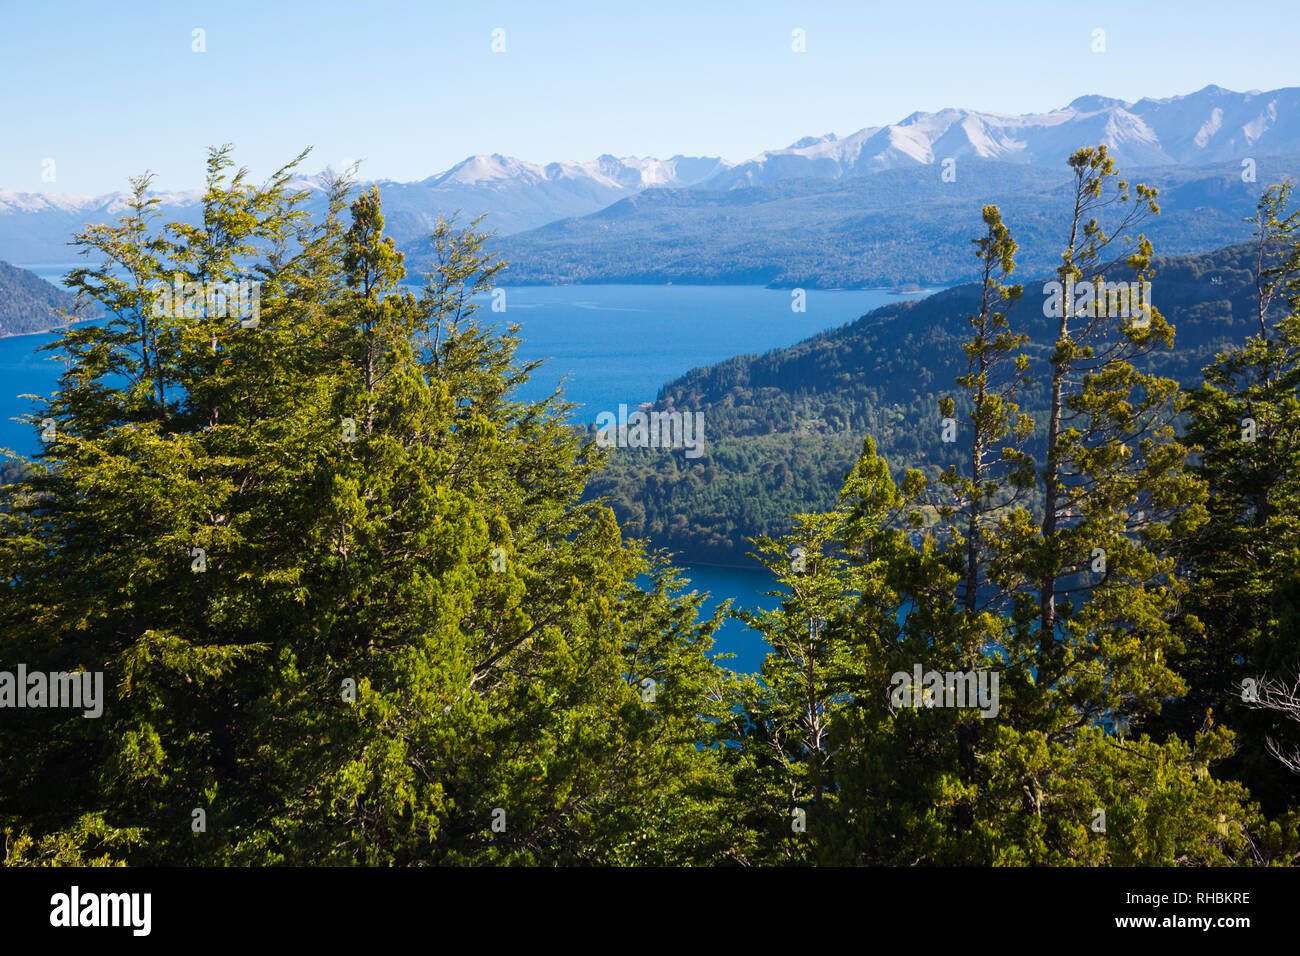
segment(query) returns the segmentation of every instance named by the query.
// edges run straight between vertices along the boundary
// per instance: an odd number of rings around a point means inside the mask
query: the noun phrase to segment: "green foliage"
[[[937,404],[959,377],[969,372],[963,345],[969,326],[962,317],[980,313],[981,286],[959,286],[915,302],[885,306],[852,323],[761,356],[741,356],[691,372],[664,386],[658,405],[703,412],[710,436],[701,458],[688,460],[625,448],[591,481],[590,494],[606,498],[623,526],[687,561],[738,565],[744,563],[749,538],[781,535],[791,514],[830,510],[868,434],[891,464],[908,463],[931,478],[932,492],[922,506],[931,521],[956,498],[939,481],[946,469],[965,464],[957,446],[941,441]],[[1252,248],[1243,245],[1200,256],[1155,259],[1150,267],[1158,311],[1178,333],[1178,348],[1153,348],[1132,357],[1135,370],[1193,387],[1219,350],[1245,341],[1256,327]],[[1056,320],[1043,315],[1043,280],[1024,281],[1024,295],[1001,306],[1007,320],[1030,339],[1023,348],[1032,382],[1020,389],[1016,404],[1035,422],[1034,441],[1045,441],[1050,382],[1050,347],[1056,337]],[[1114,278],[1129,278],[1127,263],[1119,264]],[[1042,496],[1041,487],[1029,491],[1031,501]]]
[[[1300,851],[1295,789],[1262,740],[1295,732],[1280,712],[1215,706],[1224,683],[1294,668],[1300,555],[1295,424],[1300,373],[1300,256],[1284,188],[1267,193],[1255,219],[1259,244],[1195,260],[1155,261],[1148,239],[1125,234],[1158,209],[1154,190],[1124,183],[1101,147],[1076,152],[1060,280],[1145,279],[1159,267],[1167,295],[1145,323],[1071,300],[1054,316],[1011,280],[1018,247],[998,206],[983,207],[979,285],[883,312],[780,353],[697,371],[665,389],[665,403],[706,410],[719,441],[699,460],[625,453],[616,472],[558,397],[527,403],[514,398],[537,364],[518,364],[519,331],[479,323],[475,303],[503,269],[477,225],[436,224],[423,295],[402,287],[407,260],[386,234],[380,195],[331,178],[324,216],[314,221],[289,185],[298,159],[255,186],[222,149],[211,151],[200,223],[157,225],[147,176],[136,180],[125,218],[77,237],[96,262],[70,274],[73,288],[104,306],[104,323],[68,329],[52,347],[68,370],[32,420],[54,420],[42,451],[0,474],[0,656],[34,671],[105,674],[102,718],[73,709],[7,709],[0,727],[0,820],[7,864],[1173,865],[1290,864]],[[637,521],[656,538],[726,554],[739,533],[781,522],[779,535],[752,534],[753,556],[775,575],[779,608],[738,615],[772,647],[759,676],[736,676],[711,644],[728,606],[706,619],[666,554],[626,538],[602,492],[625,512],[634,480],[650,491]],[[1209,316],[1257,323],[1261,334],[1219,355],[1190,399],[1172,374],[1237,332]],[[259,293],[252,319],[212,292],[253,276]],[[956,700],[957,684],[909,686],[916,670],[970,678],[977,697]],[[1190,317],[1191,343],[1175,350],[1166,310]],[[1239,428],[1249,416],[1258,436],[1244,448]]]
[[[1177,575],[1171,542],[1194,533],[1204,520],[1206,487],[1186,469],[1188,454],[1170,424],[1181,400],[1176,383],[1137,370],[1132,361],[1172,341],[1172,329],[1154,308],[1144,324],[1114,310],[1078,307],[1067,291],[1049,358],[1048,436],[1037,444],[1041,468],[1030,458],[1034,425],[1014,401],[1027,379],[1029,336],[1016,330],[997,306],[1021,293],[1007,283],[1016,247],[996,208],[985,208],[986,234],[976,242],[985,277],[960,377],[966,463],[942,474],[953,503],[939,508],[934,533],[918,536],[928,480],[913,470],[899,488],[870,438],[833,511],[797,517],[790,535],[760,542],[760,552],[772,570],[797,543],[818,561],[779,575],[785,591],[781,612],[746,617],[772,644],[762,691],[747,704],[751,726],[742,744],[751,770],[743,782],[774,819],[785,804],[809,805],[806,831],[757,827],[773,856],[813,862],[903,865],[1216,865],[1294,859],[1295,818],[1267,821],[1242,784],[1209,772],[1234,752],[1233,731],[1209,725],[1166,737],[1128,740],[1129,725],[1187,691],[1171,663],[1187,625],[1179,611],[1187,583]],[[1071,156],[1077,191],[1060,276],[1099,281],[1119,263],[1144,280],[1151,261],[1150,244],[1139,235],[1134,252],[1107,255],[1107,247],[1143,216],[1157,211],[1154,192],[1139,184],[1130,193],[1101,146]],[[952,396],[939,403],[940,415],[953,417],[960,404]],[[1103,212],[1117,217],[1114,229],[1098,221]],[[934,672],[924,691],[914,679]]]
[[[1268,752],[1267,740],[1273,739],[1289,752],[1297,741],[1297,727],[1279,715],[1252,709],[1242,681],[1292,683],[1300,672],[1297,612],[1300,600],[1300,353],[1300,214],[1289,209],[1291,183],[1267,190],[1253,219],[1257,235],[1250,248],[1257,334],[1218,355],[1205,371],[1205,381],[1189,395],[1187,439],[1199,452],[1196,473],[1209,485],[1208,520],[1181,541],[1180,554],[1187,573],[1197,581],[1184,606],[1189,636],[1176,664],[1193,689],[1157,726],[1183,731],[1203,721],[1217,721],[1236,730],[1242,746],[1227,764],[1273,812],[1300,811],[1300,793],[1294,775]]]
[[[55,419],[55,438],[4,491],[0,515],[0,623],[4,658],[35,669],[104,671],[107,698],[101,720],[64,710],[11,710],[0,730],[0,821],[19,834],[13,859],[177,864],[684,863],[723,860],[747,842],[720,808],[734,798],[722,746],[736,701],[735,678],[714,664],[710,636],[720,620],[696,621],[699,599],[684,595],[664,563],[625,543],[608,509],[578,499],[601,460],[568,425],[564,402],[512,399],[532,367],[516,365],[517,331],[499,335],[477,323],[472,297],[489,286],[500,265],[482,252],[485,236],[441,223],[433,235],[443,257],[422,298],[398,290],[404,263],[388,238],[374,190],[345,205],[349,183],[332,180],[326,217],[310,222],[288,184],[296,159],[260,187],[248,184],[223,149],[211,153],[201,224],[155,227],[147,177],[137,180],[126,218],[78,237],[100,264],[73,272],[73,285],[106,307],[106,322],[69,331],[53,346],[70,368],[37,417]],[[207,288],[252,276],[260,283],[260,315],[254,325],[216,309]],[[178,275],[186,290],[180,307],[166,298]],[[647,701],[641,680],[661,685]]]
[[[106,824],[100,814],[85,814],[65,829],[48,834],[35,841],[25,830],[15,831],[11,828],[5,830],[5,855],[2,862],[6,866],[56,866],[99,867],[123,865],[115,855],[140,839],[140,831],[116,829]]]

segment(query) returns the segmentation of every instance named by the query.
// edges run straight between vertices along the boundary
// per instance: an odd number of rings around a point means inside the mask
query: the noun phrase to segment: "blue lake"
[[[519,397],[534,400],[552,392],[564,379],[564,396],[579,405],[573,416],[578,420],[591,423],[601,411],[617,411],[619,405],[655,400],[661,385],[693,368],[711,364],[739,354],[761,353],[793,344],[816,333],[845,324],[882,305],[912,297],[874,290],[807,291],[804,312],[793,312],[791,292],[753,287],[677,286],[622,286],[506,287],[504,312],[490,312],[490,299],[484,299],[480,316],[493,323],[521,325],[520,360],[545,360]],[[55,338],[52,334],[0,338],[0,446],[28,455],[36,450],[36,432],[13,418],[32,409],[19,394],[49,395],[55,390],[62,365],[36,350]],[[710,593],[706,612],[729,596],[736,607],[771,607],[774,600],[761,594],[772,586],[770,575],[762,570],[686,567],[692,589]],[[716,635],[716,649],[739,655],[728,664],[736,670],[755,671],[766,650],[761,638],[737,621],[729,621]],[[40,265],[27,268],[55,283],[68,266]]]
[[[757,570],[690,565],[683,568],[683,576],[691,580],[685,591],[697,591],[707,595],[701,608],[701,618],[708,618],[724,600],[731,599],[733,610],[756,610],[776,608],[780,600],[764,593],[776,587],[775,579],[764,569]],[[736,656],[722,662],[723,666],[739,672],[757,672],[769,648],[760,634],[747,628],[741,621],[728,618],[714,635],[714,652],[730,653]]]
[[[792,312],[791,292],[753,287],[715,286],[565,286],[506,288],[505,313],[492,313],[485,308],[481,315],[502,324],[519,324],[524,341],[521,357],[546,360],[525,389],[525,397],[541,397],[565,380],[565,397],[581,406],[574,413],[579,420],[591,423],[602,410],[617,412],[618,405],[655,400],[662,385],[694,368],[709,365],[740,354],[757,354],[790,345],[826,329],[845,324],[878,307],[907,297],[880,291],[808,291],[803,313]]]

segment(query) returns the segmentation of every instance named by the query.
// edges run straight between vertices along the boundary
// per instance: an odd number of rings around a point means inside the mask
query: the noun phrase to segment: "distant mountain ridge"
[[[559,219],[589,214],[629,196],[654,188],[694,186],[732,165],[716,157],[674,156],[666,160],[605,155],[586,163],[556,162],[542,165],[494,154],[471,156],[446,171],[416,183],[379,182],[388,232],[400,243],[421,240],[431,232],[440,213],[450,216],[459,210],[466,219],[487,213],[483,226],[503,236],[528,230]]]
[[[717,157],[687,157],[678,155],[662,161],[653,158],[619,157],[605,154],[588,163],[556,162],[542,165],[496,154],[488,155],[479,154],[469,157],[446,171],[422,182],[431,187],[513,182],[546,182],[590,180],[594,184],[618,190],[637,189],[660,185],[688,186],[704,180],[733,165]]]
[[[804,137],[784,149],[770,150],[737,165],[722,158],[675,155],[665,160],[605,154],[587,162],[534,163],[494,153],[472,155],[442,172],[416,182],[377,181],[384,198],[387,230],[397,243],[408,248],[418,268],[428,250],[424,240],[441,214],[487,215],[484,226],[505,238],[522,234],[545,241],[564,238],[545,231],[554,224],[599,214],[598,246],[564,248],[579,258],[568,271],[526,266],[513,275],[544,281],[621,281],[631,270],[625,265],[608,266],[609,257],[630,255],[620,221],[627,209],[655,209],[682,202],[658,194],[682,191],[709,195],[699,203],[717,206],[716,193],[776,187],[783,203],[793,182],[839,184],[918,169],[938,180],[938,167],[951,158],[958,184],[980,163],[1062,174],[1066,157],[1079,146],[1105,143],[1122,168],[1207,167],[1300,154],[1300,87],[1238,93],[1213,85],[1187,95],[1129,102],[1097,95],[1080,96],[1066,106],[1044,113],[1015,116],[967,109],[916,112],[892,125],[866,128],[846,136],[829,133]],[[0,190],[0,259],[27,264],[70,262],[67,240],[88,223],[115,220],[125,209],[122,193],[85,197]],[[788,259],[779,236],[770,235],[740,254],[756,261],[729,265],[713,281],[773,281],[771,258]],[[161,194],[161,214],[191,224],[200,214],[201,189]],[[851,267],[837,265],[832,258],[802,271],[823,274],[822,284],[862,284]],[[818,219],[796,219],[779,225],[788,236],[809,235]],[[318,175],[294,183],[317,193],[312,210],[318,212],[324,200]],[[1203,244],[1182,246],[1178,251],[1194,251],[1234,240],[1218,233]],[[664,240],[674,238],[677,222],[655,222]],[[691,281],[689,267],[665,278],[644,281]],[[686,214],[690,233],[700,219]],[[664,262],[652,260],[646,264],[663,271]],[[898,188],[880,179],[881,188]]]
[[[932,287],[969,281],[977,270],[968,248],[969,237],[980,232],[982,205],[997,204],[1021,246],[1017,257],[1027,271],[1048,272],[1058,263],[1062,240],[1056,226],[1070,209],[1065,148],[1053,168],[973,158],[961,161],[955,181],[944,181],[938,168],[916,164],[864,176],[791,179],[739,189],[664,189],[641,192],[595,213],[500,239],[496,248],[510,265],[504,279],[511,284],[629,283],[751,284],[787,288],[901,288],[909,284]],[[1262,188],[1289,178],[1300,180],[1300,155],[1259,158],[1253,181],[1245,181],[1237,162],[1193,166],[1120,166],[1126,178],[1159,188],[1161,212],[1143,228],[1161,255],[1197,254],[1245,240],[1250,229],[1242,220],[1253,213]],[[416,268],[425,251],[417,242],[405,248]]]
[[[486,213],[485,227],[502,235],[532,229],[555,220],[588,214],[647,188],[693,186],[730,167],[731,163],[716,157],[673,156],[666,160],[603,155],[587,163],[561,162],[538,164],[503,156],[478,154],[469,157],[445,171],[417,182],[376,181],[383,197],[387,231],[399,243],[425,237],[433,228],[440,212],[449,216],[459,211],[468,219]],[[126,212],[125,193],[118,192],[97,196],[81,196],[0,190],[0,259],[29,263],[65,263],[73,260],[67,241],[89,223],[114,221]],[[158,210],[165,218],[194,224],[201,211],[202,189],[154,194],[161,200]],[[316,194],[308,207],[318,213],[323,207],[322,175],[298,177],[290,185]]]
[[[1300,152],[1300,87],[1240,93],[1212,85],[1192,94],[1161,99],[1145,98],[1133,103],[1095,95],[1079,96],[1067,106],[1045,113],[1016,116],[949,107],[934,113],[916,112],[895,124],[865,128],[847,136],[806,137],[786,149],[770,151],[716,174],[705,184],[710,188],[734,188],[807,177],[836,179],[913,165],[932,165],[950,159],[970,158],[1055,167],[1078,145],[1105,143],[1120,165],[1198,165]]]

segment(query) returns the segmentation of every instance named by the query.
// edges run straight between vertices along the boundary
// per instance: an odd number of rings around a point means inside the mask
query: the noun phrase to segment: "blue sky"
[[[1213,83],[1238,91],[1300,85],[1294,48],[1300,19],[1298,2],[1096,2],[1088,8],[1056,2],[725,2],[364,2],[61,2],[5,4],[0,40],[0,189],[94,194],[123,188],[127,176],[152,168],[162,189],[198,186],[206,145],[233,141],[238,161],[260,177],[305,146],[315,146],[308,170],[361,158],[364,178],[423,179],[474,153],[500,153],[538,162],[613,155],[719,155],[737,161],[808,135],[843,134],[951,105],[1015,114],[1048,110],[1089,92],[1131,100],[1188,93]],[[1093,28],[1106,30],[1106,53],[1091,52]],[[793,29],[806,30],[806,53],[791,50]],[[491,52],[493,29],[505,29],[505,53]],[[195,28],[205,30],[206,53],[191,52]],[[45,159],[55,160],[55,182],[41,181]]]

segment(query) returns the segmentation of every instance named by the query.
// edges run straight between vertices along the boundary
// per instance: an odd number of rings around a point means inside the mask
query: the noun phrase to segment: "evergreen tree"
[[[1186,439],[1200,450],[1196,473],[1209,485],[1208,521],[1181,538],[1180,553],[1192,583],[1185,606],[1190,636],[1175,665],[1192,687],[1186,698],[1168,715],[1164,725],[1179,729],[1212,720],[1236,729],[1240,751],[1227,764],[1274,813],[1300,810],[1294,779],[1268,753],[1266,741],[1272,737],[1287,747],[1296,740],[1293,726],[1276,712],[1251,707],[1267,685],[1293,679],[1300,669],[1297,617],[1300,601],[1300,343],[1300,212],[1290,211],[1291,183],[1265,189],[1253,219],[1257,336],[1220,354],[1206,370],[1204,384],[1190,393]]]
[[[534,366],[516,364],[517,329],[499,331],[476,320],[476,300],[500,269],[478,234],[440,225],[433,238],[445,254],[422,297],[403,289],[403,259],[386,236],[378,192],[360,192],[342,223],[352,185],[342,176],[330,181],[325,218],[309,222],[288,182],[297,160],[255,188],[220,149],[211,154],[201,225],[154,228],[148,178],[137,180],[129,215],[116,226],[90,229],[79,241],[103,263],[71,274],[72,285],[105,305],[109,319],[61,336],[70,369],[35,421],[54,426],[29,475],[5,487],[0,505],[0,625],[6,657],[35,669],[104,671],[104,717],[30,710],[0,729],[0,812],[17,862],[81,859],[138,863],[416,863],[704,862],[732,856],[748,839],[727,808],[735,799],[724,747],[736,702],[735,677],[715,664],[710,638],[720,619],[696,620],[700,599],[682,594],[674,575],[623,537],[606,507],[578,499],[602,457],[567,421],[569,406],[558,397],[522,403],[512,396]],[[226,298],[253,274],[259,307],[231,316]]]
[[[1209,728],[1188,738],[1126,740],[1128,717],[1155,709],[1183,688],[1167,664],[1178,638],[1171,624],[1181,592],[1167,548],[1172,534],[1202,520],[1204,489],[1184,472],[1185,450],[1172,437],[1177,385],[1140,372],[1132,362],[1173,334],[1158,312],[1136,316],[1115,310],[1113,301],[1075,301],[1073,284],[1099,283],[1119,264],[1144,281],[1152,250],[1141,236],[1134,254],[1103,263],[1111,237],[1092,216],[1097,209],[1127,201],[1126,185],[1099,202],[1115,173],[1103,147],[1074,154],[1077,200],[1061,276],[1065,299],[1049,369],[1053,382],[1045,469],[1036,474],[1025,445],[1035,427],[1014,402],[1029,368],[1025,337],[1010,330],[997,306],[1019,292],[1008,284],[1015,245],[995,209],[985,210],[986,235],[976,242],[985,278],[960,399],[946,399],[940,411],[950,419],[962,408],[971,442],[966,474],[950,469],[942,478],[953,497],[918,544],[926,482],[914,472],[898,490],[871,442],[845,485],[839,517],[822,519],[835,532],[818,550],[849,562],[836,573],[856,598],[826,629],[829,638],[817,652],[848,678],[828,704],[829,743],[820,774],[832,778],[825,810],[809,837],[811,858],[826,862],[965,864],[1093,863],[1170,865],[1255,860],[1251,834],[1264,826],[1242,786],[1211,777],[1208,767],[1231,752],[1232,734]],[[978,712],[954,693],[967,676],[988,681]],[[773,682],[771,694],[789,705],[798,700],[799,685]],[[1034,482],[1050,486],[1048,513],[1035,515]],[[1154,193],[1139,185],[1138,199],[1154,212]],[[926,672],[924,689],[911,675]]]
[[[760,679],[751,684],[745,703],[744,741],[749,757],[739,769],[743,792],[749,795],[751,820],[771,861],[794,862],[808,859],[808,827],[819,825],[833,783],[832,754],[829,735],[833,712],[849,685],[852,668],[848,647],[837,630],[838,621],[846,615],[857,591],[847,561],[833,550],[844,524],[843,514],[795,515],[793,532],[778,540],[757,540],[758,557],[785,590],[768,593],[782,598],[779,610],[738,613],[741,620],[764,636],[772,649],[762,664]]]

